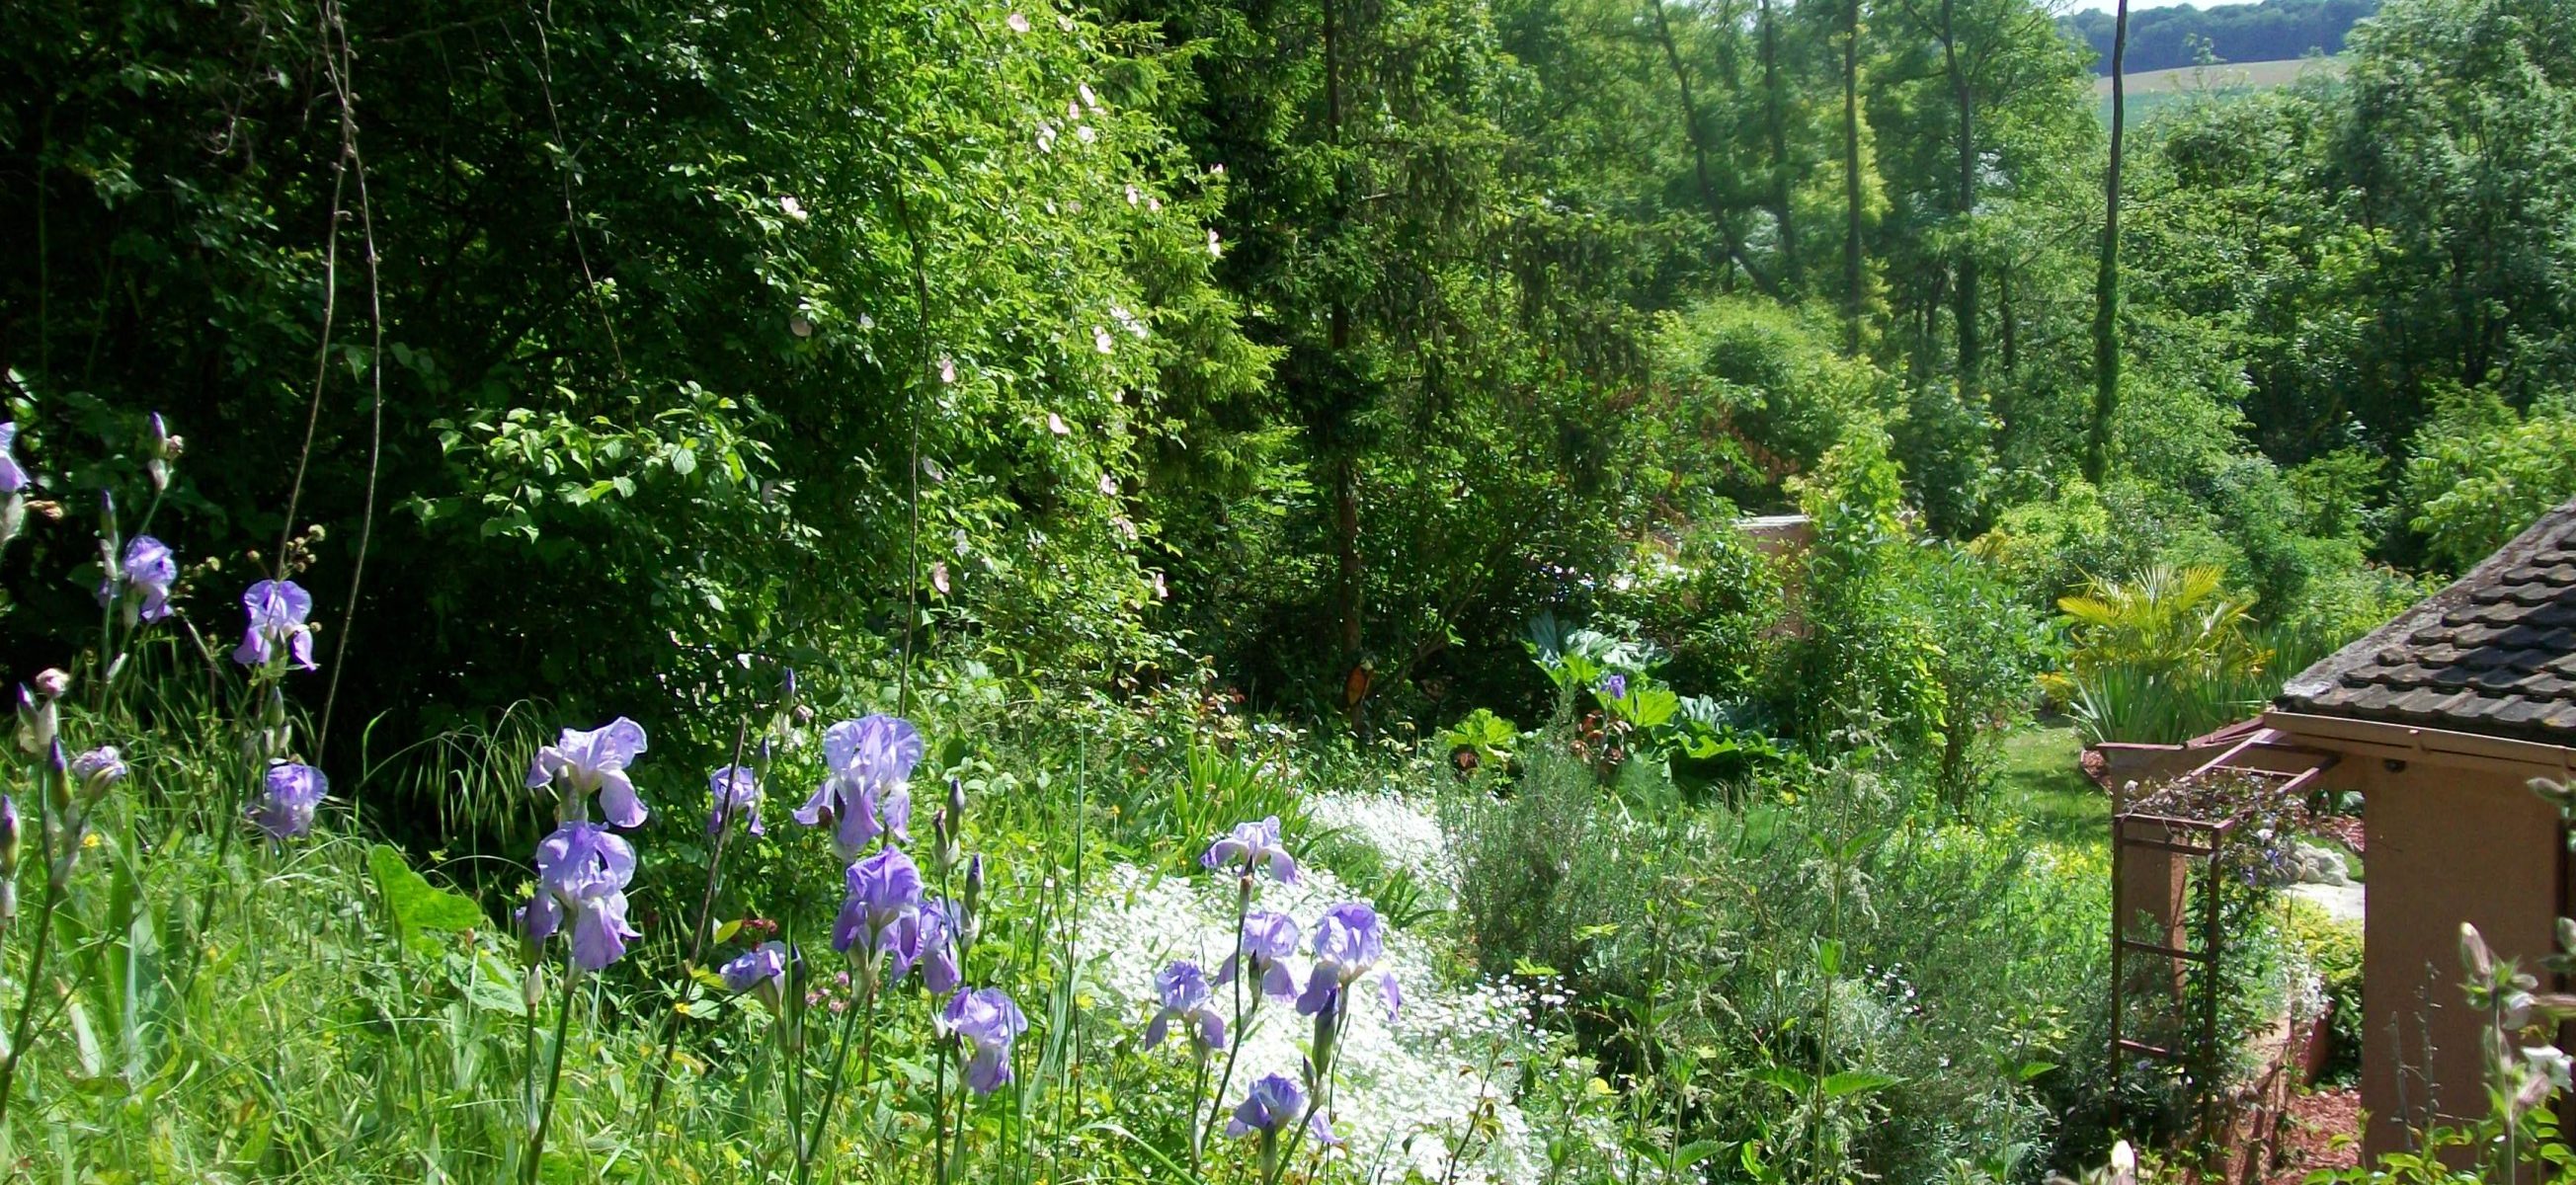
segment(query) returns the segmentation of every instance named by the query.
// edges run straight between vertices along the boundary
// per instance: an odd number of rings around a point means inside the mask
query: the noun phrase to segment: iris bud
[[[17,741],[22,750],[31,755],[44,753],[53,745],[58,732],[59,713],[52,696],[40,698],[22,684],[17,707],[18,732]]]
[[[13,799],[0,793],[0,926],[4,926],[17,915],[16,877],[22,846],[22,828],[20,815]]]

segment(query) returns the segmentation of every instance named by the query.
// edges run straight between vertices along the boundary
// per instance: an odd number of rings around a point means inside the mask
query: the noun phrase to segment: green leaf
[[[495,958],[485,955],[475,959],[474,969],[465,986],[465,997],[468,1003],[478,1009],[516,1016],[524,1014],[526,1008],[519,976],[525,974],[508,967]]]
[[[1774,1086],[1792,1097],[1802,1097],[1808,1092],[1813,1080],[1804,1072],[1794,1067],[1774,1065],[1752,1071],[1751,1076],[1754,1080]]]
[[[399,851],[388,845],[376,844],[368,850],[369,870],[399,934],[408,942],[417,943],[426,933],[463,931],[480,926],[486,921],[480,908],[472,899],[436,888],[409,866]]]
[[[1901,1080],[1893,1076],[1865,1071],[1841,1071],[1827,1076],[1823,1082],[1823,1091],[1826,1097],[1836,1099],[1879,1090],[1898,1084]]]
[[[2029,1082],[2057,1068],[2057,1063],[2042,1061],[2034,1061],[2023,1064],[2016,1072],[2016,1080],[2020,1082]]]
[[[1669,688],[1650,687],[1631,691],[1622,706],[1633,705],[1628,713],[1630,721],[1640,728],[1655,728],[1673,719],[1680,707],[1679,698]]]
[[[1675,1150],[1671,1169],[1675,1171],[1689,1170],[1725,1149],[1725,1142],[1713,1140],[1702,1140],[1686,1144]]]

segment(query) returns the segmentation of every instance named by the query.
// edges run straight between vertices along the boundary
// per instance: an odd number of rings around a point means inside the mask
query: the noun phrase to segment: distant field
[[[2190,67],[2131,73],[2125,77],[2129,111],[2133,118],[2170,103],[2183,96],[2204,89],[2220,92],[2240,92],[2284,86],[2311,69],[2338,74],[2344,65],[2338,57],[2243,63],[2225,63],[2204,67]],[[2111,79],[2104,77],[2097,79],[2095,89],[2100,115],[2108,121]]]

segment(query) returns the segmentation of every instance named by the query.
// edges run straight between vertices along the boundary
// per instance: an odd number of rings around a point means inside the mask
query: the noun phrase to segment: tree
[[[2115,22],[2111,71],[2112,93],[2109,149],[2105,175],[2105,218],[2100,245],[2094,321],[2094,407],[2084,452],[2084,478],[2098,485],[2104,476],[2112,421],[2117,407],[2120,377],[2118,330],[2119,290],[2119,234],[2120,190],[2125,118],[2124,62],[2128,13],[2127,0],[2119,0]]]

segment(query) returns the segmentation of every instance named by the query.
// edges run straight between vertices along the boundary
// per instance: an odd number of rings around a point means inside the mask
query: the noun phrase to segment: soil
[[[2360,1110],[2357,1090],[2345,1087],[2293,1094],[2280,1133],[2281,1160],[2268,1178],[2269,1185],[2298,1185],[2313,1171],[2352,1168],[2358,1163]],[[2337,1136],[2345,1137],[2338,1145]]]

